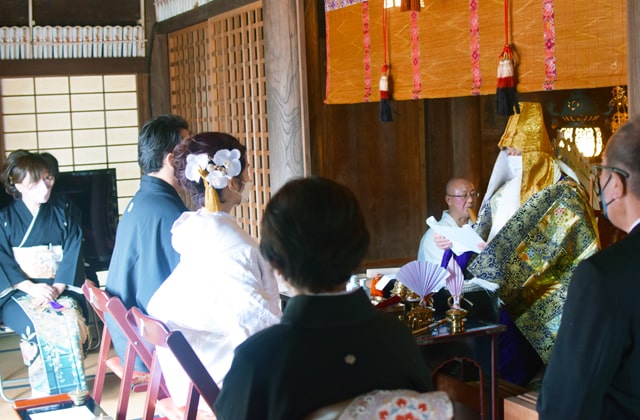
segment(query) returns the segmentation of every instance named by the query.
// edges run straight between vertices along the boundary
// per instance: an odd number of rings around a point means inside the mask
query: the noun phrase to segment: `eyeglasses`
[[[625,178],[629,178],[631,176],[628,172],[618,168],[612,166],[602,165],[592,165],[591,168],[592,175],[598,178],[599,178],[603,170],[608,170],[612,172],[616,172],[617,173]]]
[[[591,165],[591,172],[593,177],[592,181],[592,189],[596,196],[599,196],[601,192],[608,184],[611,179],[611,175],[607,180],[604,187],[601,188],[599,180],[601,175],[604,170],[617,173],[626,179],[630,178],[630,174],[626,171],[612,166],[604,165]]]
[[[445,194],[448,196],[458,198],[463,198],[466,200],[470,199],[470,198],[475,200],[476,199],[479,197],[479,193],[476,191],[472,191],[465,194]]]

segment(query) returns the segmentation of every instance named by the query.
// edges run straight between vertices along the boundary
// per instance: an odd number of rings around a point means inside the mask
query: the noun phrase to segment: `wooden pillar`
[[[452,98],[450,105],[450,125],[452,128],[452,161],[453,169],[451,175],[453,177],[462,177],[471,181],[478,189],[481,181],[481,165],[482,165],[480,116],[481,112],[479,105],[478,97],[474,96]]]
[[[156,24],[155,15],[155,8],[153,0],[144,0],[145,14],[145,21],[146,53],[148,61],[147,72],[142,79],[142,83],[146,84],[139,90],[145,94],[143,100],[144,106],[140,110],[145,114],[140,122],[141,126],[147,119],[163,114],[171,113],[171,90],[169,77],[169,72],[168,39],[167,34],[156,33],[153,29]]]
[[[303,0],[263,0],[263,9],[266,85],[270,159],[270,185],[273,193],[291,178],[309,174],[309,150],[308,141],[309,135],[307,102],[304,15]]]
[[[640,118],[640,39],[639,35],[640,29],[640,3],[636,0],[627,0],[627,51],[628,73],[628,99],[630,119]]]

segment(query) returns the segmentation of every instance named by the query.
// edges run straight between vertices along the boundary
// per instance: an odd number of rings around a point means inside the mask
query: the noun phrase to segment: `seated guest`
[[[147,307],[148,313],[166,323],[169,328],[181,330],[219,387],[231,364],[234,349],[248,337],[266,327],[279,322],[281,315],[278,287],[272,269],[261,257],[257,244],[236,222],[230,211],[245,200],[250,189],[249,166],[246,159],[246,148],[234,137],[226,133],[209,132],[195,135],[182,141],[173,151],[173,162],[178,180],[184,189],[192,193],[193,202],[199,204],[199,210],[183,213],[172,227],[172,245],[180,256],[180,261],[175,269],[152,296]],[[162,370],[170,393],[176,402],[186,402],[188,378],[171,353],[159,347],[158,354]]]
[[[289,181],[269,201],[262,220],[260,252],[297,294],[288,301],[281,323],[252,336],[237,348],[233,362],[215,406],[217,419],[299,419],[317,409],[377,389],[410,389],[422,392],[432,390],[429,373],[416,343],[408,328],[395,318],[375,310],[363,289],[345,292],[348,278],[358,267],[367,250],[370,240],[362,212],[353,193],[344,186],[324,178],[314,177]]]
[[[0,179],[5,189],[13,198],[9,205],[0,211],[0,306],[2,321],[19,335],[23,361],[28,367],[29,379],[33,396],[40,396],[64,393],[77,389],[86,389],[82,345],[87,339],[87,329],[82,312],[82,296],[69,291],[72,286],[81,284],[84,280],[84,270],[82,250],[82,231],[79,215],[64,196],[50,196],[55,179],[48,157],[24,150],[16,150],[9,155],[3,167]]]
[[[445,200],[449,210],[443,210],[441,219],[438,221],[438,225],[450,227],[460,227],[470,222],[470,215],[469,210],[473,211],[478,195],[473,184],[469,181],[463,178],[452,178],[447,182]],[[422,261],[428,261],[437,264],[441,264],[443,257],[445,248],[451,248],[451,243],[447,238],[437,234],[429,227],[421,239],[417,260]],[[436,239],[443,243],[437,244]]]
[[[619,128],[608,143],[604,151],[602,165],[596,167],[598,175],[595,184],[599,189],[604,215],[618,228],[628,233],[627,237],[581,262],[573,273],[556,341],[545,373],[537,406],[541,420],[554,419],[640,419],[640,314],[637,309],[637,300],[640,290],[636,265],[640,246],[640,121],[633,121]]]
[[[149,300],[153,294],[178,264],[179,256],[171,246],[171,226],[182,213],[188,210],[180,196],[181,191],[175,176],[173,150],[181,140],[189,135],[187,121],[176,115],[161,115],[145,123],[138,136],[138,164],[143,174],[137,191],[125,208],[118,224],[114,249],[110,262],[106,284],[106,290],[110,295],[119,297],[127,308],[135,306],[146,311]],[[107,313],[105,320],[111,333],[113,346],[120,359],[124,360],[128,341],[112,318]],[[136,357],[135,370],[146,372],[146,368],[140,359]]]

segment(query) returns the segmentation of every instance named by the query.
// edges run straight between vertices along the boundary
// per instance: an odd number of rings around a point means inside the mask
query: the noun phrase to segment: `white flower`
[[[212,187],[216,189],[224,189],[228,184],[228,180],[231,178],[227,176],[220,170],[214,170],[207,175],[207,180]]]
[[[226,169],[225,176],[229,179],[240,174],[241,170],[240,156],[240,151],[236,149],[231,150],[225,149],[221,149],[214,155],[213,159],[213,163],[218,166],[222,166]]]
[[[185,170],[185,174],[186,178],[190,180],[195,182],[199,182],[201,178],[200,173],[200,169],[206,169],[209,163],[209,157],[206,153],[202,153],[197,155],[192,154],[188,155],[186,160],[187,164]]]

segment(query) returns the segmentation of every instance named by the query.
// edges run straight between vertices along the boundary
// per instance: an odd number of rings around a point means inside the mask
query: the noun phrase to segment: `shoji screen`
[[[138,188],[140,172],[137,160],[138,114],[137,91],[137,77],[132,75],[105,75],[7,78],[0,79],[0,96],[2,103],[2,122],[0,134],[6,153],[19,149],[52,153],[58,159],[61,171],[109,168],[116,168],[119,209],[123,209]]]

